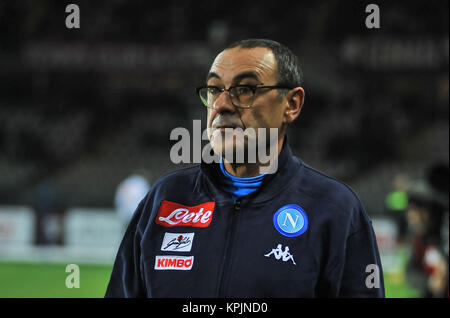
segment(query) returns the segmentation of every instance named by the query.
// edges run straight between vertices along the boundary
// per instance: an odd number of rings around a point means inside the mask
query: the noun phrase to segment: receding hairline
[[[236,46],[232,47],[228,47],[224,49],[218,54],[217,54],[216,58],[223,53],[227,51],[234,50],[245,50],[249,51],[263,49],[265,50],[272,55],[274,62],[277,63],[277,61],[275,53],[271,48],[263,46],[249,47],[239,46]]]
[[[277,74],[277,77],[280,84],[291,86],[302,86],[303,82],[303,73],[298,58],[289,47],[279,42],[265,38],[251,38],[234,42],[227,46],[224,50],[235,48],[247,49],[258,48],[260,47],[265,48],[272,52],[275,58]]]
[[[232,47],[228,47],[222,50],[215,58],[210,68],[206,78],[206,83],[211,78],[220,78],[212,69],[213,65],[216,60],[222,53],[235,49],[244,50],[265,49],[271,54],[274,68],[273,71],[277,78],[279,77],[278,66],[278,62],[276,58],[275,53],[269,48],[262,46],[253,47],[249,48],[240,46],[236,46]],[[254,73],[250,71],[246,72],[243,73],[247,74]],[[249,76],[243,76],[246,77],[251,77]]]

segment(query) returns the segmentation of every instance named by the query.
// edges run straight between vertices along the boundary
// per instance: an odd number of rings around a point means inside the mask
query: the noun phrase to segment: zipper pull
[[[234,209],[235,211],[240,210],[240,206],[241,204],[240,200],[237,200],[234,204]]]

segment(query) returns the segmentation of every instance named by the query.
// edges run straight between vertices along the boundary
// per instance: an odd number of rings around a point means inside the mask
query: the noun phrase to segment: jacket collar
[[[248,195],[241,198],[242,201],[250,201],[254,203],[262,203],[272,199],[288,188],[295,175],[294,171],[301,169],[303,165],[302,162],[292,155],[292,151],[288,144],[288,138],[285,136],[282,149],[278,157],[278,167],[277,172],[264,176],[261,186],[258,190]],[[221,190],[219,184],[218,180],[223,177],[219,164],[214,162],[209,164],[202,162],[201,165],[201,171],[204,177],[204,182],[202,184],[203,189],[207,191],[214,199],[216,201],[227,201],[231,200],[231,195]]]

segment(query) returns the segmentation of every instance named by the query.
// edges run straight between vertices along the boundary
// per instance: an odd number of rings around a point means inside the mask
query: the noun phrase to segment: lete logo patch
[[[160,225],[166,227],[184,226],[199,227],[207,227],[211,224],[215,203],[216,202],[208,202],[194,206],[186,206],[173,202],[164,200],[161,204],[160,208],[156,217],[155,222]]]

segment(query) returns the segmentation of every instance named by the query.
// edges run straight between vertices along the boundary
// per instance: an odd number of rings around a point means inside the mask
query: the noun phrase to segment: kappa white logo
[[[191,251],[194,235],[196,233],[165,233],[161,248],[162,251],[174,251],[187,252]]]
[[[264,255],[265,257],[269,257],[272,255],[274,255],[275,259],[280,260],[280,259],[285,262],[289,260],[291,260],[294,265],[296,265],[292,254],[290,254],[288,245],[285,248],[283,252],[282,245],[278,243],[277,248],[272,249],[269,253]]]

